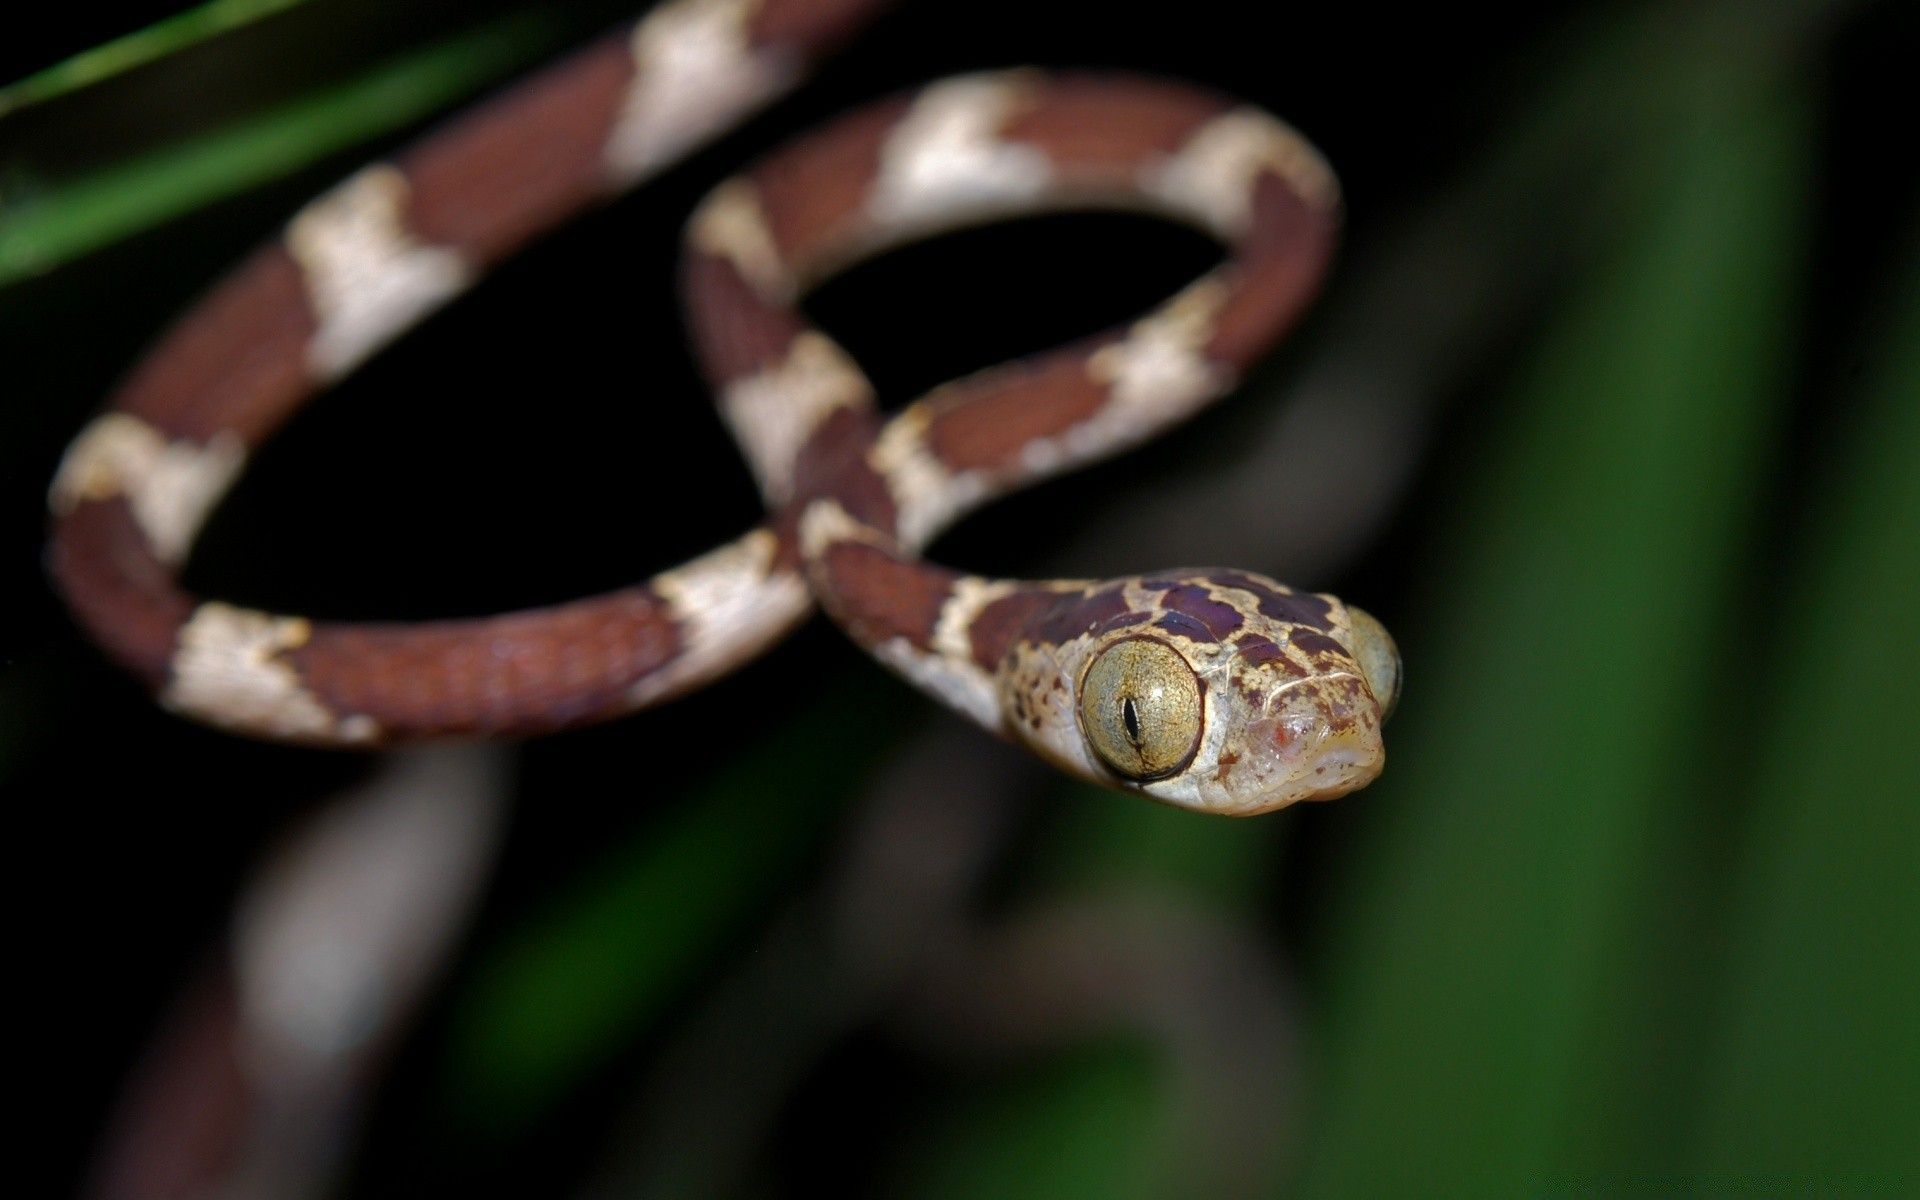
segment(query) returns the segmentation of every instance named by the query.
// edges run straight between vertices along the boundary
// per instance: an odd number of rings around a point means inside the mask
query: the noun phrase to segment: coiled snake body
[[[336,623],[257,612],[187,595],[176,577],[202,521],[257,447],[293,410],[544,229],[648,176],[790,86],[806,63],[879,6],[878,0],[676,0],[315,200],[164,335],[69,450],[52,487],[51,572],[82,624],[174,711],[246,734],[316,744],[367,746],[436,737],[525,735],[632,712],[700,687],[758,655],[804,619],[815,599],[858,643],[935,698],[1080,777],[1191,808],[1242,815],[1364,787],[1382,768],[1381,725],[1399,690],[1399,658],[1383,628],[1360,610],[1241,571],[1183,570],[1104,581],[1015,582],[966,575],[923,561],[919,550],[966,512],[1017,487],[1142,442],[1223,394],[1297,316],[1327,266],[1339,211],[1335,179],[1311,146],[1274,118],[1188,86],[1133,77],[1006,72],[949,79],[843,117],[714,190],[687,223],[684,291],[698,356],[774,516],[740,539],[633,588],[557,606],[481,619],[407,624]],[[953,382],[886,417],[855,362],[796,308],[799,293],[849,263],[912,239],[1008,216],[1088,207],[1143,210],[1199,227],[1229,248],[1224,263],[1130,326]]]

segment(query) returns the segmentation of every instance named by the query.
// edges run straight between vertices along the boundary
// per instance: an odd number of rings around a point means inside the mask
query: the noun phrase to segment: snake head
[[[1366,787],[1385,766],[1381,728],[1399,693],[1400,659],[1391,639],[1374,618],[1329,596],[1299,593],[1258,576],[1229,571],[1184,571],[1101,584],[1064,597],[1014,644],[1000,673],[1002,706],[1010,729],[1043,756],[1082,778],[1182,807],[1233,815],[1256,815],[1303,800],[1329,799]]]

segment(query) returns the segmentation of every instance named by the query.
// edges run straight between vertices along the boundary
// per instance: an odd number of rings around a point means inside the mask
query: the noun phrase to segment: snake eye
[[[1402,680],[1402,662],[1396,644],[1378,620],[1358,608],[1347,606],[1354,633],[1354,654],[1380,706],[1382,723],[1390,716],[1398,701]]]
[[[1121,777],[1142,782],[1165,778],[1188,766],[1198,748],[1203,722],[1203,704],[1200,683],[1185,659],[1167,643],[1145,638],[1128,638],[1106,648],[1094,658],[1082,679],[1079,716],[1083,733],[1102,762]]]

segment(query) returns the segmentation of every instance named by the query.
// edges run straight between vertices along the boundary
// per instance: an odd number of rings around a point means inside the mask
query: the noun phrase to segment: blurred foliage
[[[1134,1200],[1162,1194],[1160,1165],[1168,1123],[1165,1065],[1149,1046],[1102,1045],[1067,1054],[1058,1061],[1015,1073],[990,1085],[961,1092],[936,1137],[914,1156],[914,1170],[902,1193],[932,1200],[965,1200],[987,1196],[1015,1200],[1070,1196]]]
[[[1676,113],[1638,166],[1665,177],[1641,191],[1652,203],[1550,324],[1518,396],[1461,483],[1411,643],[1426,682],[1395,721],[1395,770],[1374,799],[1381,827],[1354,877],[1352,907],[1327,935],[1336,952],[1327,1106],[1309,1193],[1396,1195],[1439,1180],[1520,1188],[1547,1171],[1592,1170],[1625,1154],[1641,1162],[1678,1115],[1607,1071],[1650,1050],[1644,998],[1666,984],[1648,976],[1677,914],[1660,912],[1672,861],[1691,855],[1679,815],[1729,767],[1698,737],[1741,675],[1732,646],[1758,497],[1785,401],[1808,182],[1804,98],[1717,88]]]
[[[678,811],[593,866],[482,958],[456,1020],[448,1062],[448,1102],[465,1122],[492,1133],[516,1129],[544,1111],[617,1047],[631,1041],[750,916],[764,907],[818,849],[864,765],[877,757],[898,724],[876,679],[844,687],[767,739],[754,755],[724,766],[679,803]]]
[[[1063,782],[1049,801],[1060,809],[1045,849],[1036,858],[1043,875],[1035,884],[1050,890],[1098,891],[1122,886],[1148,886],[1192,896],[1229,911],[1254,907],[1269,890],[1286,826],[1278,822],[1194,822],[1179,810],[1151,805],[1114,805],[1111,794],[1086,784]]]
[[[279,12],[304,0],[213,0],[44,69],[0,89],[0,116],[78,90]]]
[[[1064,782],[1042,789],[1044,817],[1013,839],[1021,859],[986,889],[996,912],[1067,894],[1166,895],[1253,929],[1298,963],[1311,1070],[1276,1195],[1604,1194],[1610,1181],[1793,1180],[1812,1189],[1920,1176],[1920,888],[1920,749],[1908,728],[1920,638],[1920,225],[1877,262],[1854,328],[1819,338],[1822,232],[1832,31],[1871,4],[1805,3],[1594,4],[1530,52],[1529,92],[1509,100],[1447,185],[1409,201],[1409,220],[1468,207],[1552,211],[1549,233],[1516,231],[1498,249],[1511,277],[1554,276],[1510,338],[1511,360],[1449,413],[1418,490],[1432,503],[1395,534],[1410,563],[1385,603],[1410,664],[1386,779],[1335,811],[1230,823],[1129,803]],[[481,939],[428,1069],[445,1123],[534,1146],[568,1105],[703,998],[712,976],[855,817],[848,808],[906,727],[890,686],[867,677],[760,720],[706,777],[648,806],[652,815]],[[0,283],[20,280],[408,124],[537,54],[581,21],[511,14],[223,125],[0,200]],[[940,1074],[883,1101],[897,1183],[912,1195],[1129,1197],[1179,1193],[1166,1174],[1176,1106],[1163,1045],[1101,1034],[988,1077]],[[11,672],[0,688],[9,760],[22,759],[42,681]],[[216,28],[189,22],[152,34],[136,57],[167,54]]]
[[[1900,290],[1892,318],[1870,333],[1886,349],[1858,385],[1860,405],[1846,416],[1823,463],[1813,509],[1795,531],[1799,570],[1780,582],[1768,614],[1754,761],[1744,774],[1752,790],[1751,817],[1733,870],[1725,973],[1708,984],[1706,1003],[1718,1015],[1707,1041],[1705,1082],[1688,1165],[1704,1172],[1816,1170],[1913,1178],[1920,1097],[1920,1043],[1913,1014],[1920,1010],[1920,905],[1914,886],[1915,850],[1920,843],[1920,745],[1909,720],[1920,648],[1914,601],[1920,597],[1920,404],[1920,228],[1896,267]],[[1808,642],[1832,641],[1811,657]]]
[[[505,17],[293,102],[127,160],[113,166],[0,204],[0,286],[43,271],[243,190],[292,173],[345,148],[408,125],[553,50],[558,40],[555,24],[534,12]],[[198,40],[226,27],[210,22],[188,25],[182,36]],[[170,38],[158,54],[182,48]],[[5,93],[0,93],[0,118],[6,115]],[[43,98],[35,88],[28,98]]]

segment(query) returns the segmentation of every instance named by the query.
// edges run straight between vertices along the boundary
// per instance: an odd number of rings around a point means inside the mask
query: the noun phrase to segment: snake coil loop
[[[773,516],[739,539],[637,586],[572,603],[481,619],[416,623],[334,623],[254,611],[185,594],[176,578],[201,524],[257,447],[293,411],[545,228],[647,177],[791,85],[799,68],[877,6],[876,0],[676,0],[387,162],[365,168],[310,204],[163,336],[69,450],[52,487],[52,573],[83,626],[176,712],[245,734],[310,744],[364,746],[447,736],[523,735],[613,717],[684,694],[757,657],[805,618],[815,599],[861,646],[936,698],[1078,776],[1187,807],[1242,815],[1364,787],[1384,762],[1379,729],[1399,690],[1399,658],[1384,630],[1362,611],[1237,570],[1183,570],[1104,581],[1021,582],[968,576],[922,560],[921,548],[965,513],[1006,492],[1141,443],[1223,395],[1294,320],[1325,273],[1338,221],[1337,183],[1315,150],[1277,119],[1192,87],[1136,77],[1011,71],[947,79],[845,116],[715,189],[687,223],[684,294],[698,356]],[[797,309],[801,292],[863,257],[950,229],[1037,212],[1114,208],[1150,212],[1200,228],[1228,248],[1225,262],[1129,326],[944,385],[889,418],[853,359]]]

